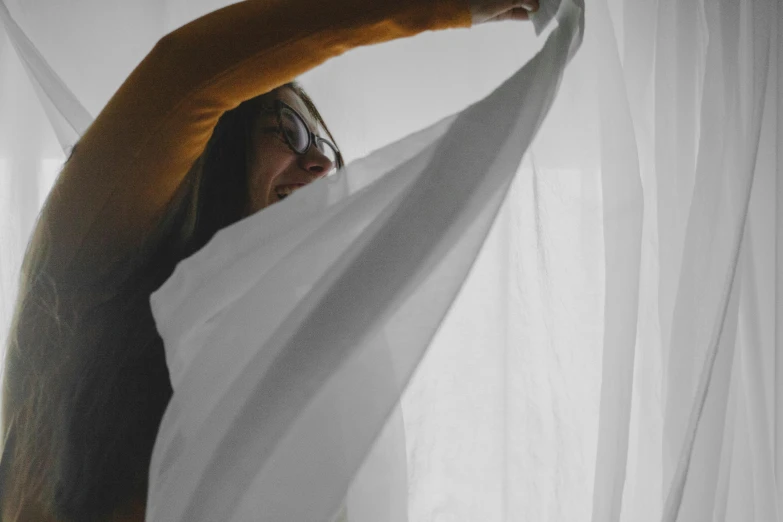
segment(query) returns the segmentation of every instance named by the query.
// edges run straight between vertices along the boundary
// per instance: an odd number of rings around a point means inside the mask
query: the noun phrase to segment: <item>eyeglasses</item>
[[[342,157],[336,146],[330,141],[317,135],[309,129],[303,117],[294,109],[280,100],[275,100],[274,105],[260,108],[261,113],[275,113],[277,118],[277,126],[257,129],[261,132],[270,132],[283,136],[285,142],[292,151],[299,155],[305,155],[313,144],[332,164],[332,168],[326,175],[331,175],[344,166]]]

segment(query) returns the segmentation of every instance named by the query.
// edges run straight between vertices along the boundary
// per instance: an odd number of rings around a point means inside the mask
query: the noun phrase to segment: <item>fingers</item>
[[[530,12],[525,8],[520,7],[516,8],[513,8],[499,15],[490,21],[507,21],[511,20],[518,21],[522,21],[529,20]]]
[[[522,0],[513,3],[515,4],[514,10],[521,8],[526,10],[529,12],[534,12],[538,10],[540,6],[539,5],[539,0]]]
[[[474,24],[482,23],[492,21],[517,20],[528,20],[531,13],[539,10],[539,0],[471,0],[471,8]]]
[[[529,20],[531,12],[535,12],[522,7],[517,7],[508,10],[487,20],[488,22],[509,21],[524,21]]]

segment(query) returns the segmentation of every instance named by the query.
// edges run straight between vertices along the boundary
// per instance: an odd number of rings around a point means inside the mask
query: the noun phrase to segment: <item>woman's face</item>
[[[257,117],[251,135],[251,149],[248,155],[248,187],[250,199],[250,215],[282,199],[279,193],[284,194],[292,188],[298,188],[328,174],[333,166],[332,162],[312,145],[305,154],[299,155],[289,148],[283,136],[279,133],[260,130],[277,126],[277,115],[272,112],[264,112]],[[274,103],[274,99],[279,99],[297,111],[311,129],[319,136],[323,136],[315,118],[311,115],[303,101],[292,89],[284,88],[272,94],[269,99],[268,104]]]

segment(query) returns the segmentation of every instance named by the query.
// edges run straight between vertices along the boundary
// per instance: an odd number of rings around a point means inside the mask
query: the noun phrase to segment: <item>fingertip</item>
[[[535,12],[539,9],[540,5],[538,0],[523,0],[522,5],[522,7],[531,13]]]

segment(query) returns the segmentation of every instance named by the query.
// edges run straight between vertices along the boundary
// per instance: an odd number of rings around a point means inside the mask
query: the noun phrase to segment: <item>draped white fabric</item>
[[[778,521],[783,490],[783,356],[779,356],[778,324],[783,324],[777,257],[783,243],[781,64],[783,9],[776,0],[593,0],[587,5],[584,41],[556,90],[568,22],[536,39],[530,26],[508,23],[426,35],[347,53],[302,77],[350,160],[392,141],[389,147],[355,162],[336,181],[324,180],[226,231],[181,267],[154,300],[176,397],[164,420],[151,471],[150,520],[222,519],[326,520],[346,495],[347,520]],[[220,1],[5,1],[0,49],[0,310],[6,331],[21,251],[38,207],[66,149],[155,41],[173,27],[222,5]],[[514,172],[539,116],[547,115],[513,180],[499,172]],[[503,82],[527,62],[541,72]],[[363,454],[391,412],[366,461]],[[427,350],[418,366],[416,347]]]
[[[569,56],[581,43],[581,9],[564,0],[561,24],[533,60],[482,102],[352,164],[335,179],[323,178],[269,209],[220,232],[202,251],[180,264],[169,280],[152,297],[152,311],[165,345],[174,394],[161,425],[151,463],[148,514],[149,520],[251,520],[259,513],[269,520],[304,521],[326,520],[336,513],[354,475],[409,380],[473,262],[519,165],[552,100]],[[379,490],[360,485],[365,494],[350,497],[347,506],[349,520],[407,520],[404,437],[388,435],[377,448],[379,462],[370,478]],[[398,503],[385,506],[374,499],[388,495]]]

